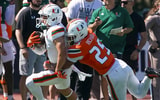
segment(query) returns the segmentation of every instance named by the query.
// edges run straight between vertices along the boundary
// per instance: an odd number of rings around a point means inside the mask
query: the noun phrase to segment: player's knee
[[[33,79],[30,75],[29,77],[27,77],[26,81],[25,85],[26,83],[27,88],[33,87],[34,85]]]
[[[76,94],[72,89],[69,90],[71,90],[69,94],[65,96],[67,99],[73,99],[71,100],[75,99],[73,100],[79,100],[79,99]]]

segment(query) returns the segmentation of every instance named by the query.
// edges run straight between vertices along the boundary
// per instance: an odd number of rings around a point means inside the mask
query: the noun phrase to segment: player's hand
[[[65,72],[57,71],[59,72],[54,72],[57,74],[58,78],[67,79],[67,74]]]
[[[51,64],[49,60],[45,61],[44,60],[43,66],[45,70],[49,70],[47,69],[51,68]]]
[[[48,60],[44,62],[43,65],[44,69],[46,70],[50,70],[54,71],[55,65],[57,64],[53,64]]]
[[[27,47],[31,47],[35,44],[41,43],[40,39],[40,35],[37,34],[38,31],[34,31],[29,37],[27,43]]]

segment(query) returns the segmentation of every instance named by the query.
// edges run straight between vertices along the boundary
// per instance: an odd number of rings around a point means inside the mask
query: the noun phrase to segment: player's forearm
[[[56,47],[57,47],[58,54],[57,58],[58,56],[57,61],[57,63],[55,71],[59,71],[63,69],[62,68],[64,65],[66,61],[67,55],[65,44],[63,42],[65,41],[61,41],[61,43],[57,43]]]
[[[59,38],[55,40],[54,41],[55,45],[56,43],[57,52],[58,50],[57,59],[57,64],[55,69],[56,73],[57,71],[61,71],[63,66],[66,61],[67,54],[66,49],[64,37],[61,37]]]
[[[61,71],[62,70],[64,65],[66,61],[66,56],[62,56],[62,54],[59,58],[58,56],[57,62],[56,69],[55,67],[55,72]]]

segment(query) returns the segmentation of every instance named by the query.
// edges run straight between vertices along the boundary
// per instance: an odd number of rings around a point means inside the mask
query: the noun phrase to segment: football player
[[[106,79],[109,85],[109,93],[112,100],[126,100],[126,96],[127,90],[133,95],[138,98],[143,98],[146,94],[151,84],[151,79],[155,77],[159,77],[160,75],[158,72],[149,67],[147,67],[146,72],[147,76],[145,76],[141,83],[139,81],[134,74],[134,73],[130,67],[123,61],[119,59],[114,58],[114,57],[109,49],[104,46],[97,37],[92,31],[91,29],[87,29],[87,25],[85,21],[80,19],[75,19],[70,22],[67,27],[67,33],[68,47],[69,45],[68,52],[68,60],[72,62],[76,62],[79,60],[81,63],[86,64],[92,67],[93,68],[101,75]]]
[[[40,55],[47,51],[47,53],[49,60],[44,62],[44,67],[46,70],[39,73],[32,74],[31,76],[27,77],[26,81],[26,85],[30,92],[39,100],[46,100],[43,95],[42,92],[40,85],[41,86],[55,85],[55,86],[59,91],[61,93],[69,100],[77,100],[77,96],[73,90],[69,88],[70,86],[70,75],[72,70],[69,65],[69,68],[67,68],[64,66],[63,66],[66,60],[67,55],[66,54],[65,34],[65,28],[61,23],[62,16],[62,12],[60,8],[57,5],[53,4],[49,4],[45,6],[39,11],[40,17],[41,18],[37,19],[37,23],[36,27],[40,27],[44,30],[43,34],[39,32],[33,32],[30,36],[28,40],[27,45],[29,47],[36,53]],[[45,46],[46,48],[48,50],[45,50]]]

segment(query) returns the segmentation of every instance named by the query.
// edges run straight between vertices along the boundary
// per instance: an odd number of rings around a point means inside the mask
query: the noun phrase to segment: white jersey
[[[50,62],[55,63],[57,62],[57,56],[58,52],[54,43],[53,44],[53,40],[54,40],[62,36],[64,36],[65,32],[65,27],[61,24],[57,25],[55,25],[49,28],[45,34],[46,50],[47,48],[48,57]]]
[[[57,72],[55,72],[52,70],[48,70],[42,71],[39,73],[35,73],[31,75],[28,77],[27,77],[26,81],[26,85],[29,90],[32,94],[33,95],[38,99],[36,100],[46,100],[43,95],[41,87],[42,86],[56,85],[54,86],[58,89],[65,89],[69,88],[70,84],[70,75],[72,71],[72,70],[71,66],[70,68],[64,69],[63,68],[62,73],[65,73],[67,75],[66,78],[67,79],[60,78],[58,77]],[[56,46],[56,45],[52,42],[56,39],[60,37],[64,36],[65,32],[65,27],[61,24],[57,24],[59,25],[55,25],[51,27],[47,30],[44,30],[45,41],[46,43],[46,47],[48,55],[49,61],[53,63],[57,63],[57,57],[58,52]],[[53,67],[55,67],[54,65]]]

